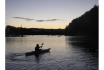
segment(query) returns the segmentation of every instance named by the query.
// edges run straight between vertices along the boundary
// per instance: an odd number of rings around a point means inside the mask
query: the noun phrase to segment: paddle
[[[40,46],[41,48],[42,49],[44,43],[41,44],[42,46]]]

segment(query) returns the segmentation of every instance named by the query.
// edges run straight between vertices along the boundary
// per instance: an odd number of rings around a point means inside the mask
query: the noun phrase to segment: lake
[[[28,35],[24,37],[6,37],[6,70],[98,70],[98,51],[93,51],[93,48],[86,47],[86,45],[89,46],[89,43],[88,45],[82,42],[85,42],[90,43],[89,42],[88,38],[84,37],[68,36],[60,36],[42,35],[38,35],[30,36]],[[42,48],[43,49],[51,48],[50,52],[39,55],[39,57],[37,57],[34,55],[29,56],[25,56],[25,52],[35,51],[34,50],[34,49],[37,43],[38,45],[39,43],[40,47],[43,42],[44,44]],[[92,46],[91,44],[90,46]]]

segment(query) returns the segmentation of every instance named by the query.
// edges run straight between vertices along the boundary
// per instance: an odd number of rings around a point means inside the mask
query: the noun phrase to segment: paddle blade
[[[42,45],[44,44],[43,42]]]

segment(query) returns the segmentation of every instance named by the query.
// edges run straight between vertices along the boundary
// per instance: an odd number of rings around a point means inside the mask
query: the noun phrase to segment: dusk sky
[[[60,28],[62,29],[66,27],[66,25],[68,25],[73,19],[78,17],[85,13],[85,12],[90,10],[94,5],[98,5],[98,0],[6,0],[6,22],[5,20],[6,25],[10,25],[18,27],[20,27],[22,23],[22,27],[31,28],[49,28],[47,29],[51,28],[55,29]]]

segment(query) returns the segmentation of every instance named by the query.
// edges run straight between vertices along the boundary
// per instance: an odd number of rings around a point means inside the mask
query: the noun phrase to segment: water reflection
[[[98,51],[94,51],[94,49],[90,46],[96,45],[94,46],[98,46],[93,43],[95,42],[91,40],[91,37],[90,39],[82,37],[83,38],[71,36],[63,36],[59,37],[53,36],[29,36],[27,37],[23,37],[22,40],[22,47],[21,44],[21,39],[19,38],[8,39],[6,42],[6,69],[9,70],[24,70],[22,69],[27,70],[98,70]],[[43,41],[45,44],[43,48],[43,49],[50,48],[51,48],[50,53],[47,53],[39,55],[38,57],[34,55],[29,56],[25,57],[25,52],[34,51],[34,48],[37,43],[40,43],[40,45]],[[92,48],[93,50],[90,49]],[[14,60],[16,61],[13,61]]]
[[[74,55],[72,55],[72,57],[76,57],[77,58],[73,59],[74,63],[75,61],[77,65],[77,62],[79,62],[78,65],[83,66],[82,63],[85,65],[86,68],[92,70],[94,67],[94,70],[98,70],[98,41],[90,37],[77,37],[67,36],[66,39],[67,45],[68,43],[69,50],[69,52],[71,47],[71,50]],[[83,62],[84,60],[84,63]]]
[[[39,63],[40,61],[41,60],[42,60],[44,56],[50,54],[50,51],[45,53],[39,54],[33,54],[26,56],[25,54],[25,58],[32,57],[36,58],[35,59],[35,62]],[[30,60],[31,60],[31,59],[30,58]]]
[[[89,51],[94,52],[98,52],[98,40],[96,39],[93,38],[95,37],[83,37],[85,36],[81,37],[82,36],[76,37],[70,37],[70,35],[67,39],[69,45],[76,46],[78,46],[76,48],[78,47],[82,48],[89,49]]]

